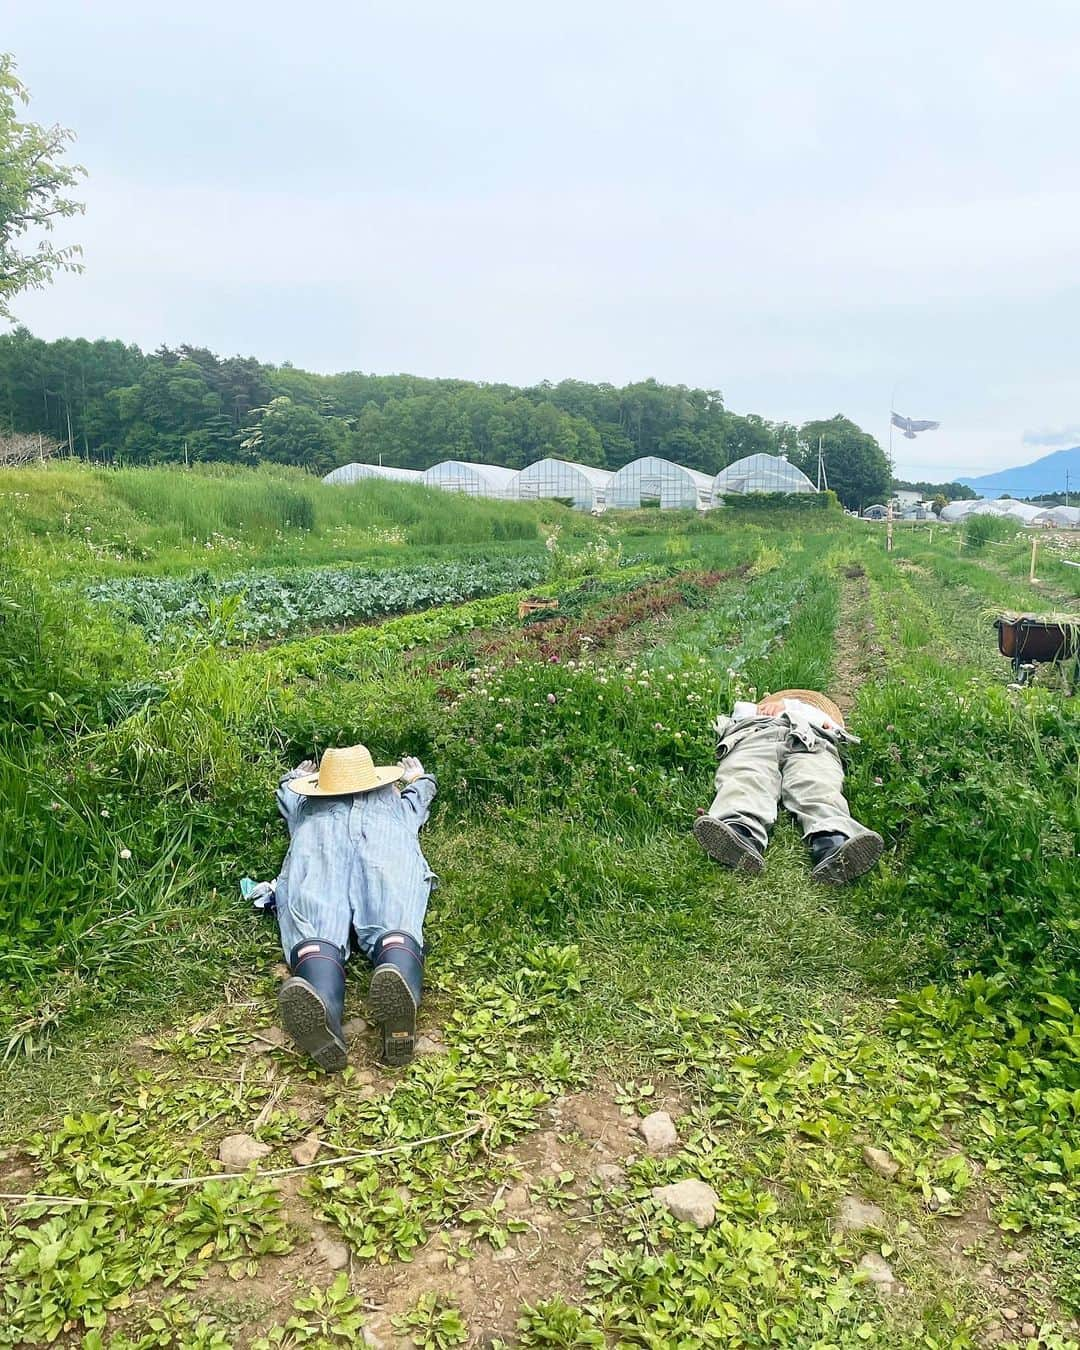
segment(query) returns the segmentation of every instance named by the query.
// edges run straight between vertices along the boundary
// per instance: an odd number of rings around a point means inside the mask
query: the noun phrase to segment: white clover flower
[[[122,848],[119,853],[119,857],[124,860],[130,859],[132,855],[131,850],[127,848]]]

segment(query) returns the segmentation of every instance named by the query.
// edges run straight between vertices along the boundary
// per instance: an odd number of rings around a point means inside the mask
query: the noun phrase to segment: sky
[[[890,448],[889,410],[942,421],[940,431],[890,442],[898,476],[939,480],[1022,464],[1080,438],[1080,6],[1051,0],[869,4],[864,0],[755,0],[755,4],[545,0],[544,4],[234,0],[158,5],[132,0],[0,0],[0,47],[13,53],[32,98],[28,117],[74,129],[87,212],[59,228],[56,242],[80,242],[86,270],[17,300],[16,316],[40,336],[118,337],[147,347],[184,342],[322,371],[404,372],[526,384],[569,377],[620,384],[645,377],[722,390],[728,408],[796,422],[845,412]]]

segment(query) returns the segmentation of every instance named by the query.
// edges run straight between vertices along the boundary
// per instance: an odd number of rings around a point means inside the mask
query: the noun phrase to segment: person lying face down
[[[693,835],[711,857],[727,867],[751,873],[761,873],[770,830],[776,820],[780,801],[794,815],[810,848],[813,879],[830,884],[849,882],[874,866],[883,852],[883,838],[854,820],[843,793],[844,773],[838,745],[859,740],[846,730],[841,710],[823,694],[807,690],[787,690],[767,696],[758,703],[737,702],[729,716],[718,719],[716,794],[708,812],[696,819]]]
[[[340,1070],[346,1066],[346,1047],[342,1029],[346,964],[353,941],[374,966],[368,999],[382,1035],[382,1058],[391,1065],[404,1065],[412,1057],[423,975],[423,922],[435,878],[421,850],[418,837],[438,787],[416,757],[405,757],[399,765],[376,767],[366,746],[326,749],[317,770],[313,761],[305,761],[281,779],[276,798],[290,834],[290,846],[274,888],[282,945],[291,973],[278,992],[281,1023],[296,1045],[326,1070]]]

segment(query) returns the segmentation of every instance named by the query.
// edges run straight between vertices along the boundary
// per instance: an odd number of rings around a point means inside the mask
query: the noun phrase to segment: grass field
[[[246,1347],[384,1345],[1077,1347],[1080,1312],[1080,884],[1080,711],[1053,673],[1013,691],[990,624],[994,608],[1077,610],[1074,570],[1052,553],[1031,588],[1023,540],[965,541],[956,530],[900,531],[889,555],[882,531],[837,517],[633,514],[594,522],[557,507],[466,501],[395,484],[331,491],[294,475],[60,470],[1,476],[7,526],[0,578],[0,1022],[6,1055],[0,1097],[0,1345]],[[439,775],[440,793],[424,847],[442,881],[429,914],[428,1051],[400,1074],[378,1067],[372,1030],[354,1026],[347,1074],[327,1080],[273,1041],[276,932],[239,900],[238,878],[273,876],[284,851],[272,790],[283,766],[358,739],[383,763],[414,752]],[[887,839],[881,868],[846,891],[815,886],[796,830],[781,821],[760,878],[721,873],[694,844],[689,827],[712,793],[713,718],[735,698],[793,686],[831,689],[862,741],[849,755],[848,791],[856,814]],[[703,1229],[674,1219],[652,1189],[690,1177],[715,1188],[716,1221]],[[255,1169],[234,1177],[217,1159],[221,1138],[241,1132],[265,1146]],[[657,1108],[675,1118],[677,1146],[650,1154],[634,1127]],[[517,599],[540,589],[560,608],[523,625]],[[366,973],[353,963],[349,1014],[362,1014]],[[307,608],[332,564],[334,606]],[[268,623],[285,595],[290,622]]]

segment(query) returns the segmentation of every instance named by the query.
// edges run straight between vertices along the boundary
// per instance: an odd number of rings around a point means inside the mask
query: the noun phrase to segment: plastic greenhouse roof
[[[613,472],[593,466],[583,465],[575,462],[563,460],[555,457],[545,457],[525,467],[520,473],[526,475],[542,466],[555,465],[580,473],[595,487],[605,487],[614,476]]]
[[[725,491],[739,493],[756,492],[814,492],[816,488],[809,478],[794,465],[784,458],[763,453],[757,453],[741,459],[721,470],[716,476],[713,483],[714,493],[721,494]]]
[[[323,477],[322,482],[329,484],[347,484],[371,477],[402,481],[419,481],[423,476],[422,471],[393,466],[372,465],[354,462],[339,467]]]
[[[518,471],[501,466],[474,462],[455,460],[440,461],[425,472],[430,473],[437,469],[448,467],[455,467],[475,472],[478,476],[485,479],[494,486],[505,487],[512,483],[518,476]]]

